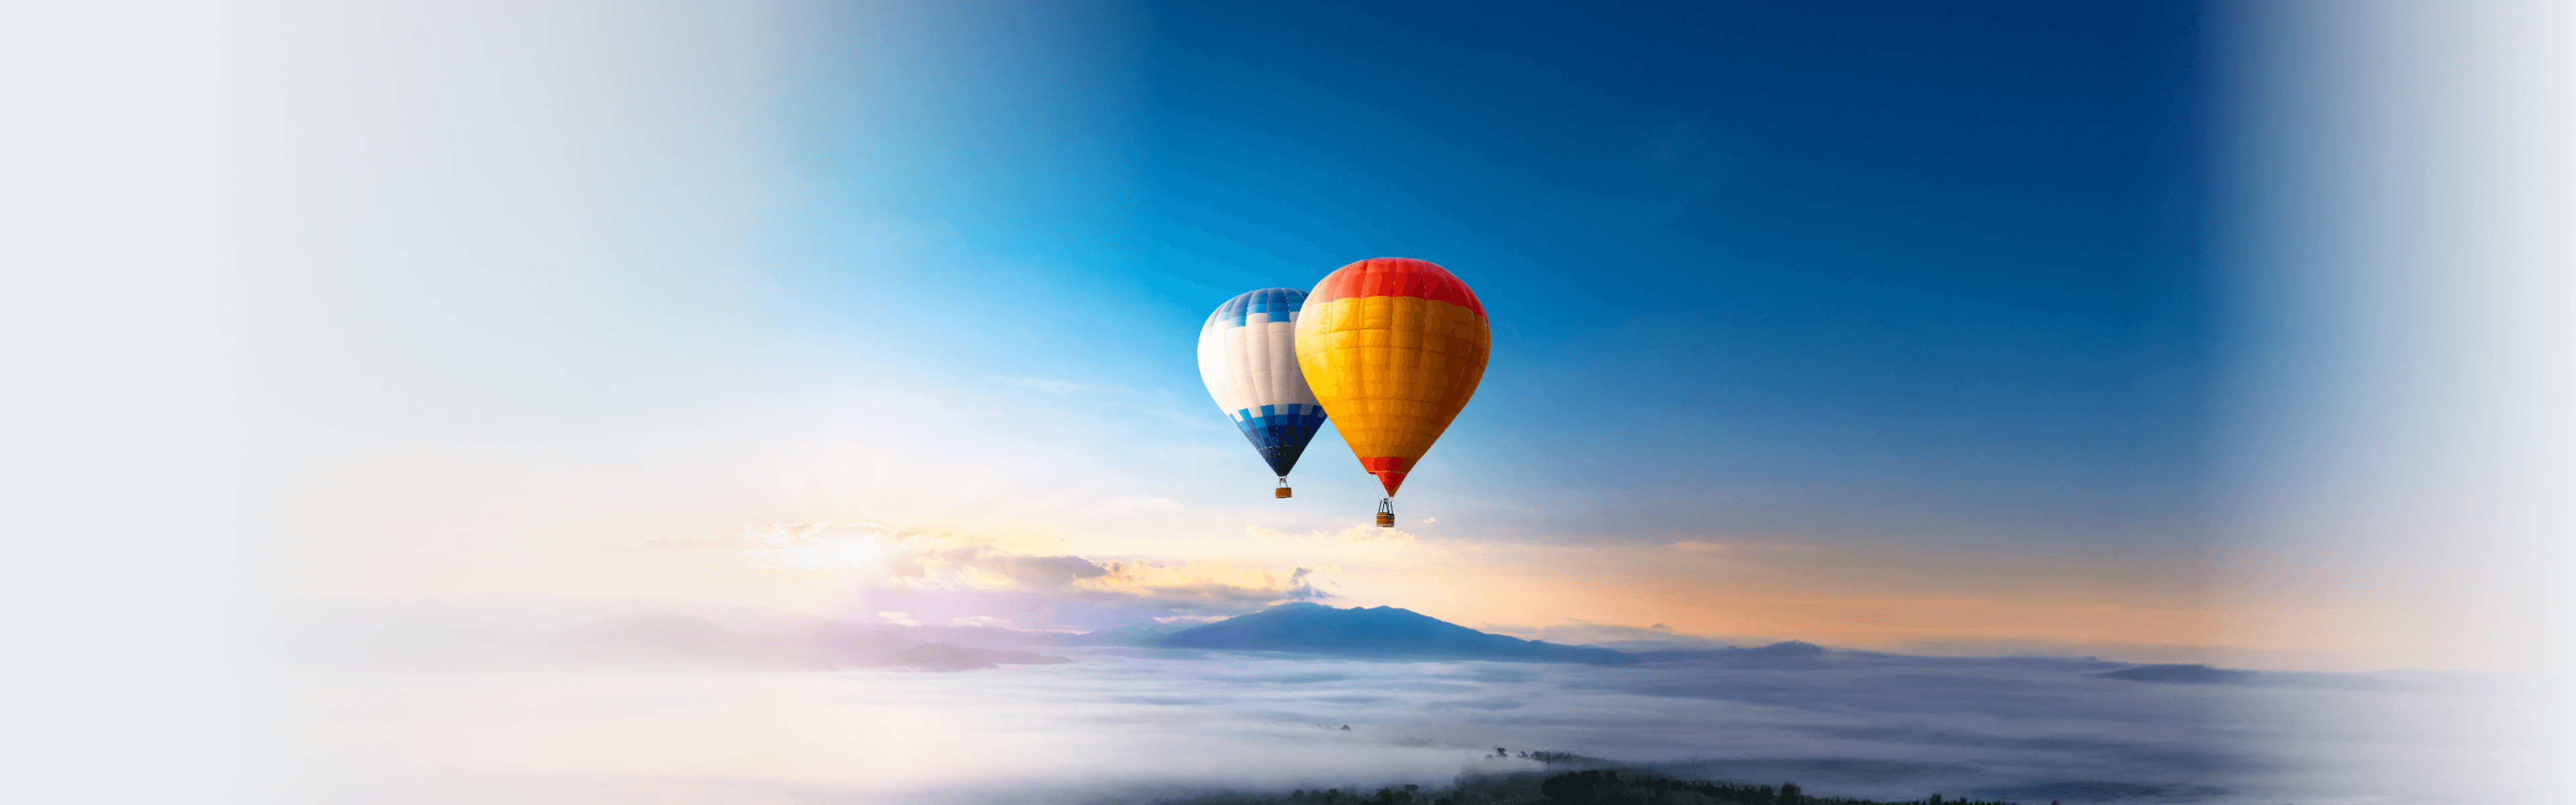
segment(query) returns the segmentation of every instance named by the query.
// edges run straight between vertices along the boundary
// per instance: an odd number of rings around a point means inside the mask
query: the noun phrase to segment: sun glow
[[[822,522],[818,523],[773,523],[746,528],[739,539],[751,546],[731,553],[751,560],[751,566],[764,569],[840,570],[878,567],[884,562],[888,552],[880,540],[889,537],[899,538],[898,546],[909,547],[919,534],[867,522]]]

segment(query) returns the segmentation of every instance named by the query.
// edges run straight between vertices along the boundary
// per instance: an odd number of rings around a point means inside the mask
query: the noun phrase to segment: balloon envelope
[[[1295,325],[1307,293],[1293,288],[1273,288],[1246,292],[1221,305],[1204,324],[1199,341],[1199,365],[1209,392],[1280,478],[1286,476],[1326,419],[1326,410],[1309,388],[1295,351]]]
[[[1382,258],[1355,262],[1328,275],[1308,297],[1297,326],[1296,348],[1304,377],[1365,469],[1378,477],[1391,497],[1410,471],[1465,406],[1481,379],[1491,347],[1490,327],[1483,307],[1469,288],[1441,266],[1422,260]]]

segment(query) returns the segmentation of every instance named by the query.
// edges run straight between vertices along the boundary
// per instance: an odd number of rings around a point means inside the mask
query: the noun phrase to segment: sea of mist
[[[1637,667],[1495,662],[1392,662],[1105,647],[1050,648],[1075,662],[944,672],[892,669],[740,672],[651,666],[412,671],[289,671],[278,689],[294,725],[278,775],[292,802],[817,805],[824,803],[1135,803],[1195,792],[1445,785],[1464,774],[1546,770],[1545,764],[1494,752],[1568,751],[1688,776],[1770,783],[1795,779],[1812,794],[1914,799],[1934,792],[2044,802],[2362,803],[2404,793],[2422,770],[2509,743],[2469,734],[2372,734],[2320,713],[2434,713],[2467,730],[2520,701],[2509,679],[2455,675],[2235,673],[2079,659],[1915,657],[1786,645],[1753,651],[1675,655]]]

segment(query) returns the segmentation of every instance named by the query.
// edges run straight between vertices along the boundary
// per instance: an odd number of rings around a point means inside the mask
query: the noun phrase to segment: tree
[[[1801,789],[1793,782],[1785,782],[1780,785],[1776,801],[1777,805],[1801,805],[1804,800]]]

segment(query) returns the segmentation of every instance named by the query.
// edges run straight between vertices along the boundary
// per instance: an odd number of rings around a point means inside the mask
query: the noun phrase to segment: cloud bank
[[[746,528],[733,539],[665,540],[646,544],[650,549],[695,555],[702,561],[765,570],[804,571],[833,575],[841,589],[825,614],[835,617],[922,626],[989,626],[1027,630],[1080,631],[1205,621],[1256,611],[1278,603],[1335,597],[1317,584],[1328,567],[1259,568],[1218,561],[1157,562],[1140,558],[1105,560],[1017,551],[986,538],[922,532],[875,522],[768,523]]]
[[[1495,748],[1560,751],[1655,765],[1680,774],[1770,782],[1794,778],[1812,793],[1914,799],[1934,792],[2038,801],[2264,805],[2442,794],[2393,788],[2394,770],[2447,762],[2450,735],[2352,734],[2282,714],[2322,707],[2383,712],[2437,709],[2476,714],[2520,705],[2512,691],[2415,675],[2118,673],[2132,666],[2074,660],[1936,658],[1834,651],[1793,644],[1633,667],[1487,662],[1371,662],[1101,648],[1065,649],[1077,662],[932,674],[869,670],[791,673],[559,672],[328,674],[309,677],[295,691],[297,710],[310,714],[293,801],[382,801],[393,790],[438,801],[741,803],[1136,803],[1173,792],[1444,784],[1462,773],[1540,770],[1532,760],[1482,758]]]

